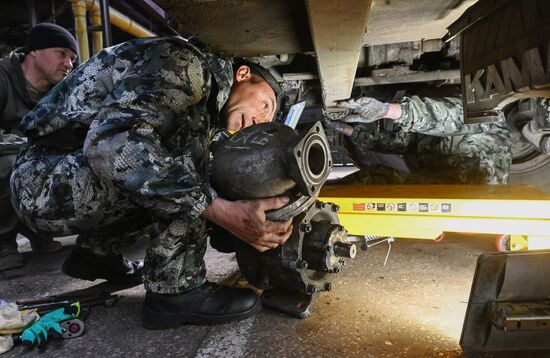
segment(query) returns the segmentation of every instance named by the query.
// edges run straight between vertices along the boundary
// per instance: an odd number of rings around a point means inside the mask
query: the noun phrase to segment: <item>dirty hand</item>
[[[360,97],[360,98],[345,100],[337,102],[339,106],[351,110],[352,113],[341,119],[343,121],[349,123],[368,123],[376,121],[383,118],[388,114],[390,104],[381,102],[371,97]]]
[[[285,243],[292,231],[292,220],[282,221],[270,221],[266,219],[265,211],[281,208],[288,202],[288,198],[284,197],[274,197],[274,198],[251,200],[230,201],[218,198],[203,212],[203,216],[210,221],[222,227],[250,245],[258,251],[263,252],[277,247]]]

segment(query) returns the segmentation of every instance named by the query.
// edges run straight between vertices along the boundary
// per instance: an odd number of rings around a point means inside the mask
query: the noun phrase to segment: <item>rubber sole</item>
[[[261,301],[258,299],[252,307],[248,310],[243,312],[227,315],[208,316],[191,313],[180,313],[176,314],[170,313],[160,313],[153,311],[144,305],[142,311],[142,326],[149,330],[160,330],[172,328],[176,328],[183,324],[210,325],[220,324],[243,320],[248,318],[259,312],[262,308]]]

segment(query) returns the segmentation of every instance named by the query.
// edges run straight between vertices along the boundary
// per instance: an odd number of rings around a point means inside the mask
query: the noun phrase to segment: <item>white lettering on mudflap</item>
[[[466,90],[466,103],[473,103],[490,99],[496,95],[505,95],[517,92],[525,92],[531,89],[540,89],[550,86],[550,44],[549,42],[546,66],[543,65],[542,58],[538,47],[531,48],[522,54],[520,64],[521,72],[512,56],[500,61],[500,73],[495,63],[476,71],[472,79],[472,74],[466,74],[464,77],[464,83]],[[483,75],[485,75],[484,80],[483,84]]]

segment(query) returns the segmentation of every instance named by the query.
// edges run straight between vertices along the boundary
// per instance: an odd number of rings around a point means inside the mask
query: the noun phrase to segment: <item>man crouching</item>
[[[263,251],[282,245],[292,233],[291,221],[271,222],[266,220],[265,211],[282,207],[288,199],[280,197],[254,201],[227,201],[218,197],[208,181],[209,144],[216,129],[224,128],[234,130],[272,120],[277,109],[278,84],[264,68],[251,64],[232,67],[230,62],[215,55],[203,46],[192,44],[180,37],[135,40],[103,50],[80,67],[52,90],[23,121],[21,127],[30,141],[18,157],[11,178],[12,201],[20,217],[37,232],[59,235],[79,234],[76,247],[63,265],[63,272],[69,276],[91,280],[98,278],[124,283],[143,280],[147,292],[143,307],[143,326],[150,329],[175,327],[183,323],[208,324],[243,319],[259,311],[261,304],[255,293],[247,289],[220,286],[205,280],[206,220],[210,221],[226,229],[258,250]],[[147,227],[151,235],[143,266],[122,257],[118,249]]]

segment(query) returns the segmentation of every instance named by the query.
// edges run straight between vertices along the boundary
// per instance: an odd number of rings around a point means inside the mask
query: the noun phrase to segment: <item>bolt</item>
[[[306,290],[308,291],[306,292],[313,294],[311,293],[315,293],[319,290],[317,286],[313,285],[308,285]]]
[[[299,259],[293,262],[290,262],[290,265],[289,265],[292,270],[307,269],[308,265],[309,264],[305,261]]]
[[[300,228],[303,232],[307,233],[311,232],[312,228],[311,224],[302,224]]]
[[[356,252],[357,250],[355,245],[351,243],[341,242],[339,241],[334,244],[334,252],[336,256],[340,257],[353,258],[356,256]]]

